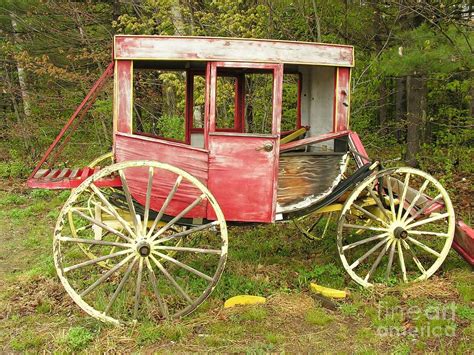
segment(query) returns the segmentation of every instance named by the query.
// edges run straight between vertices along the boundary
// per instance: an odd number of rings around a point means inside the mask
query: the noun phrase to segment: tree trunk
[[[387,87],[385,81],[382,81],[379,87],[379,95],[378,114],[380,129],[383,135],[387,133],[387,101],[388,93]]]
[[[396,133],[397,142],[401,143],[404,139],[405,133],[404,125],[406,118],[406,77],[400,77],[396,79],[397,81],[397,88],[395,102],[395,110],[396,128],[395,135]]]
[[[171,4],[171,19],[175,29],[174,34],[177,35],[185,35],[185,28],[184,23],[181,12],[179,0],[173,0]]]
[[[17,68],[18,78],[23,104],[23,109],[25,117],[28,118],[31,116],[31,111],[30,100],[27,88],[26,80],[26,76],[23,67],[20,62],[16,61]],[[17,46],[20,42],[18,32],[17,23],[13,17],[11,17],[11,22],[14,34],[14,39]]]
[[[118,19],[121,14],[121,9],[120,0],[114,0],[113,3],[113,19],[114,21],[118,21]]]
[[[312,0],[313,12],[314,12],[316,28],[317,38],[317,42],[321,43],[322,41],[321,35],[320,18],[317,11],[317,8],[315,0]]]
[[[418,165],[417,156],[420,150],[421,143],[421,139],[425,121],[426,121],[427,91],[426,79],[421,76],[408,76],[407,79],[407,150],[405,159],[408,165],[415,167]]]

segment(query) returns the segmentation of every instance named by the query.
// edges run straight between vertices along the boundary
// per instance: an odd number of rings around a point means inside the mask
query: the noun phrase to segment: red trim
[[[355,150],[361,155],[368,158],[368,155],[357,133],[352,131],[349,131],[349,138]],[[365,164],[369,163],[370,161],[366,159],[356,155],[355,159],[359,167],[363,166]]]
[[[456,223],[455,235],[454,240],[452,246],[471,266],[474,266],[474,230],[463,222],[458,220]]]
[[[191,129],[193,120],[194,92],[194,73],[190,70],[186,70],[186,80],[185,103],[185,140],[186,144],[191,144]]]
[[[167,141],[179,143],[184,144],[188,144],[186,141],[165,137],[157,135],[151,133],[141,132],[132,132],[132,135],[135,136],[142,136],[154,139],[158,139]],[[127,133],[125,132],[120,132],[123,133]]]
[[[66,132],[71,126],[78,116],[81,111],[86,107],[86,110],[80,115],[80,121],[94,101],[98,94],[98,93],[105,83],[107,79],[113,75],[114,69],[114,62],[111,62],[103,73],[90,90],[86,96],[69,119],[53,142],[49,147],[42,158],[36,166],[32,173],[30,175],[29,179],[31,179],[46,161],[53,150],[57,145]],[[73,128],[73,130],[77,129],[78,123]],[[56,153],[55,158],[59,155]],[[89,104],[89,99],[91,101]],[[73,132],[71,130],[70,134]]]
[[[336,128],[337,112],[337,104],[336,106],[337,99],[338,77],[337,79],[338,73],[338,67],[334,68],[334,79],[333,90],[334,94],[333,101],[333,132],[336,132]]]

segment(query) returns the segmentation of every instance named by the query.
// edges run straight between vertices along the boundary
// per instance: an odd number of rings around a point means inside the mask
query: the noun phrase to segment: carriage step
[[[96,172],[100,170],[100,167],[89,168],[88,166],[84,168],[62,168],[42,169],[38,170],[34,176],[27,181],[27,185],[31,188],[56,189],[69,189],[77,187],[85,180]],[[121,186],[119,176],[111,179],[103,180],[97,182],[97,186]]]

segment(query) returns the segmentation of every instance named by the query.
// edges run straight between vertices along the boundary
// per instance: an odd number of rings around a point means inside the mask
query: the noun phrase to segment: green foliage
[[[22,161],[12,160],[14,161],[4,162],[0,162],[0,178],[26,178],[30,172],[31,172],[29,167],[23,162]]]
[[[456,308],[456,312],[457,316],[463,319],[469,320],[470,321],[474,321],[474,308],[466,305],[457,305]]]
[[[472,42],[474,38],[474,34],[471,32],[467,34],[468,38],[464,37],[455,26],[450,26],[442,35],[432,27],[425,23],[412,30],[404,32],[399,35],[400,41],[400,45],[392,48],[383,54],[380,67],[383,73],[396,76],[409,75],[416,75],[432,73],[450,73],[461,70],[465,70],[473,67],[474,63],[474,57],[468,45],[468,41]]]
[[[184,126],[184,117],[168,116],[162,116],[156,123],[158,135],[164,137],[173,139],[181,141],[184,141],[185,137]]]
[[[315,282],[324,286],[339,288],[344,287],[344,271],[341,267],[336,265],[332,263],[328,263],[323,265],[315,265],[312,270],[308,271],[303,269],[298,271],[298,284],[303,288],[308,288],[310,282]]]
[[[357,305],[349,303],[343,303],[345,304],[341,304],[339,308],[341,312],[343,315],[352,317],[357,315],[358,313],[359,308]]]
[[[72,327],[68,332],[65,339],[65,343],[69,346],[71,350],[75,351],[79,351],[84,349],[91,343],[95,336],[87,329],[79,326],[80,327]]]
[[[10,345],[13,350],[22,352],[40,347],[44,341],[43,337],[30,331],[27,331],[16,337],[11,341]]]
[[[328,315],[328,310],[326,310],[322,308],[313,308],[308,311],[305,315],[305,321],[310,324],[318,326],[324,326],[332,322],[334,319],[329,313]]]

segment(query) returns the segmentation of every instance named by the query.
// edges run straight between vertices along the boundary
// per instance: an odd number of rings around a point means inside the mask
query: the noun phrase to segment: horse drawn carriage
[[[424,172],[410,168],[382,169],[380,163],[370,160],[357,134],[349,130],[350,78],[355,56],[351,46],[295,42],[217,38],[144,36],[120,36],[114,38],[113,61],[67,123],[28,179],[28,185],[34,188],[73,189],[60,213],[54,232],[54,261],[60,280],[69,294],[84,311],[101,320],[118,324],[132,320],[173,318],[189,314],[209,296],[223,273],[228,251],[228,226],[255,223],[295,222],[305,235],[311,237],[319,214],[337,212],[337,246],[344,268],[357,283],[366,287],[376,283],[427,279],[438,269],[452,246],[456,225],[454,212],[448,193],[438,181]],[[54,163],[61,150],[106,81],[111,76],[114,81],[113,110],[113,152],[83,168],[54,168]],[[174,82],[178,92],[162,89],[165,80]],[[472,238],[472,231],[467,227],[463,229],[465,239]],[[156,106],[158,100],[166,100],[169,106]],[[170,130],[163,122],[172,123],[176,130]],[[180,109],[179,118],[168,119]]]

